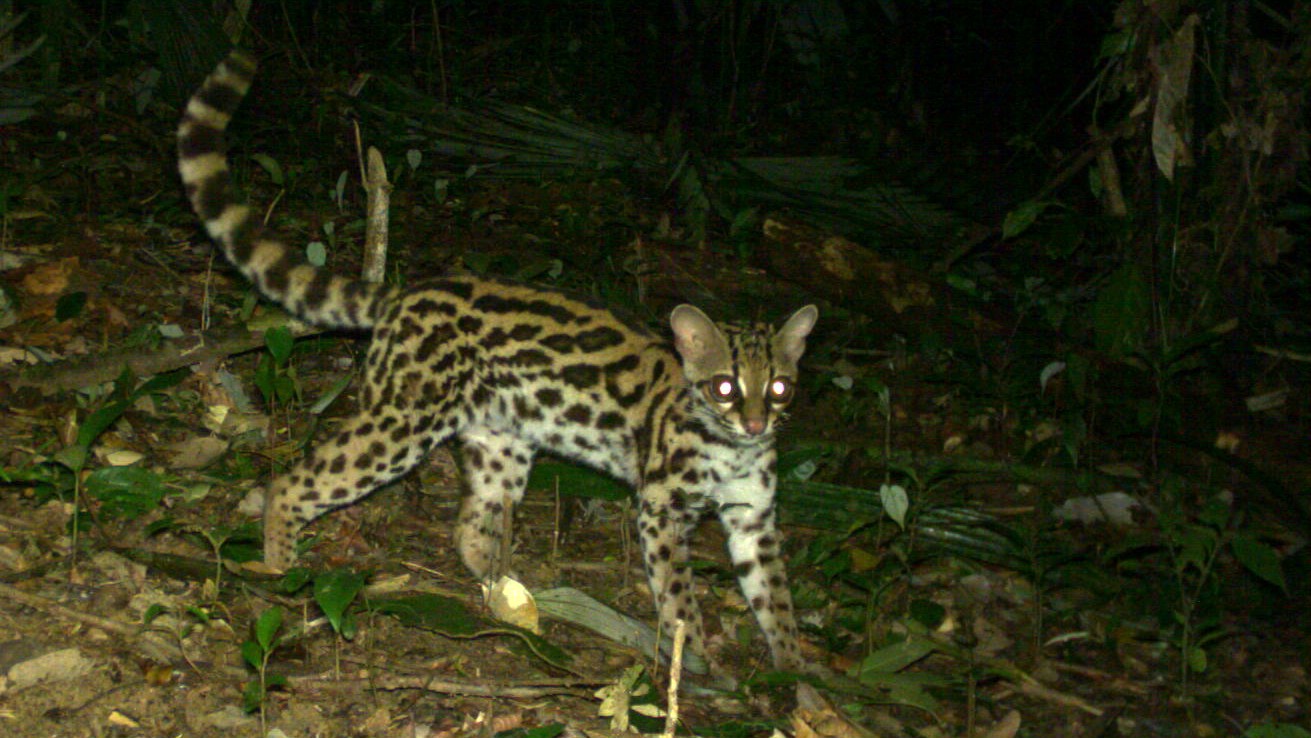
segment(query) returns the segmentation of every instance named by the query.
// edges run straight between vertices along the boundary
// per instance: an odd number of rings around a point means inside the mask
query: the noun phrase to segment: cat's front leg
[[[685,622],[686,648],[701,657],[706,657],[702,617],[695,597],[691,571],[688,565],[688,540],[697,520],[696,512],[688,508],[686,496],[681,490],[649,485],[640,491],[640,509],[636,520],[643,554],[644,566],[657,609],[661,636],[672,638],[679,618]]]
[[[785,567],[781,554],[781,538],[776,528],[772,490],[744,482],[736,486],[731,485],[717,495],[720,502],[718,512],[728,536],[728,548],[742,593],[749,604],[769,646],[775,669],[798,672],[802,667],[795,616]]]

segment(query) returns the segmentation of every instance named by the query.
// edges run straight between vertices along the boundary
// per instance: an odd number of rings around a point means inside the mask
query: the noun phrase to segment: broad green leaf
[[[494,738],[555,738],[565,731],[565,725],[558,723],[551,724],[529,728],[519,728],[503,731],[496,734]]]
[[[292,377],[285,375],[281,375],[274,378],[274,388],[276,396],[279,402],[288,403],[297,397],[297,385]]]
[[[79,443],[77,443],[58,451],[53,456],[54,461],[62,465],[75,472],[80,472],[84,468],[88,455],[88,447]]]
[[[155,375],[146,380],[131,393],[131,399],[135,399],[151,393],[159,392],[176,386],[191,375],[191,371],[186,368]]]
[[[911,672],[871,674],[861,680],[864,684],[887,694],[882,702],[914,707],[935,715],[939,714],[939,704],[929,691],[930,688],[940,690],[950,689],[953,685],[953,681],[950,677],[934,674]]]
[[[1240,563],[1252,573],[1287,593],[1287,587],[1278,556],[1274,549],[1245,532],[1238,532],[1231,542],[1232,551]]]
[[[910,637],[905,640],[883,647],[866,657],[854,670],[853,677],[867,683],[870,678],[897,672],[935,652],[936,647],[931,641],[916,637]]]
[[[321,241],[313,241],[306,245],[305,253],[307,262],[313,266],[318,267],[323,267],[326,263],[326,256],[327,254],[326,247]]]
[[[294,342],[294,338],[289,327],[282,325],[267,329],[264,335],[265,343],[270,353],[278,365],[283,365],[289,360]]]
[[[285,573],[283,577],[279,580],[276,586],[276,590],[284,594],[290,595],[294,594],[312,582],[314,578],[314,571],[305,567],[295,567]]]
[[[555,490],[557,484],[561,494],[583,497],[590,497],[614,501],[626,499],[631,495],[631,489],[610,477],[576,465],[551,461],[540,461],[534,465],[528,484],[530,488]]]
[[[245,686],[243,690],[243,710],[247,713],[252,713],[258,711],[263,700],[264,693],[260,683],[257,679],[251,679]]]
[[[247,640],[242,643],[240,648],[243,659],[254,669],[258,671],[262,664],[263,654],[258,643],[252,640]]]
[[[905,530],[905,518],[909,508],[909,501],[907,491],[900,485],[894,485],[882,484],[879,491],[880,500],[886,513],[896,522],[899,528]]]
[[[1188,663],[1191,670],[1196,673],[1204,673],[1208,665],[1208,660],[1206,651],[1199,647],[1194,647],[1189,649],[1187,656]]]
[[[153,471],[137,466],[105,467],[96,470],[88,476],[85,483],[88,494],[100,502],[104,513],[117,517],[135,518],[157,509],[166,492],[161,477]]]
[[[1051,204],[1049,201],[1027,201],[1022,203],[1016,208],[1004,215],[1002,239],[1008,239],[1019,235],[1028,229]]]
[[[80,425],[76,445],[89,449],[96,438],[116,421],[131,406],[129,401],[115,401],[102,406],[88,415]]]
[[[314,599],[327,617],[335,631],[348,638],[343,629],[343,619],[347,608],[355,599],[365,583],[364,575],[349,570],[339,569],[317,576],[314,581]]]
[[[367,601],[367,607],[371,610],[396,617],[403,625],[428,629],[456,637],[473,635],[486,627],[484,623],[477,619],[462,602],[456,599],[432,594],[420,594],[411,596]]]
[[[1311,738],[1311,732],[1295,725],[1284,723],[1267,723],[1251,727],[1243,733],[1243,738]]]
[[[528,631],[502,623],[489,623],[472,614],[462,602],[453,598],[430,594],[421,594],[402,597],[367,601],[365,605],[371,610],[395,616],[403,625],[427,629],[451,637],[470,637],[482,634],[498,633],[520,637],[538,657],[557,666],[565,665],[572,660],[571,655],[543,638]]]
[[[273,183],[280,187],[284,185],[284,174],[279,162],[270,156],[265,154],[254,154],[251,158],[262,168],[268,173]]]
[[[266,402],[272,403],[277,400],[276,389],[276,370],[271,356],[260,356],[254,375],[253,380]]]
[[[265,654],[273,650],[276,644],[276,635],[283,622],[283,614],[281,608],[276,606],[269,608],[262,613],[255,624],[255,635],[259,646]]]

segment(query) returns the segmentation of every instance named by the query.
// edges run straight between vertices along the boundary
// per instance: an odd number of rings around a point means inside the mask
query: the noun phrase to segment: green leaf
[[[306,259],[309,264],[316,267],[323,267],[326,263],[326,248],[323,242],[315,241],[306,245]]]
[[[246,713],[253,713],[259,709],[264,697],[264,691],[258,679],[251,679],[246,685],[243,691],[243,708]]]
[[[247,640],[242,643],[240,648],[243,659],[255,670],[259,670],[263,662],[263,653],[259,644],[252,640]]]
[[[484,629],[484,624],[475,617],[463,602],[454,598],[431,594],[422,594],[403,597],[368,601],[367,606],[371,610],[396,617],[404,626],[427,628],[447,635],[457,637],[474,635]]]
[[[86,480],[86,491],[94,498],[102,503],[102,511],[110,515],[132,519],[156,510],[164,498],[165,490],[161,476],[150,469],[134,466],[100,468],[91,473]]]
[[[1274,549],[1245,532],[1237,532],[1231,543],[1232,551],[1239,562],[1253,574],[1275,586],[1285,593],[1288,592],[1280,561]]]
[[[289,360],[294,342],[294,337],[289,327],[285,325],[281,325],[267,329],[264,336],[266,346],[278,365],[283,365]]]
[[[88,415],[80,425],[76,444],[89,449],[96,438],[116,421],[130,407],[130,403],[126,401],[115,401],[102,406]]]
[[[927,630],[935,630],[944,622],[947,614],[944,606],[930,600],[922,599],[913,599],[909,607],[909,616]]]
[[[335,631],[347,637],[343,630],[343,618],[347,608],[353,602],[365,583],[364,575],[344,569],[339,569],[315,577],[313,595],[315,601],[323,611]]]
[[[561,494],[617,501],[629,498],[632,494],[631,488],[607,476],[576,465],[544,460],[535,464],[530,476],[528,484],[529,488],[555,490],[557,483]]]
[[[274,378],[274,391],[279,402],[287,403],[296,398],[296,394],[297,385],[292,377],[285,375],[281,375]]]
[[[499,732],[495,734],[495,738],[555,738],[565,731],[565,725],[558,723],[551,724],[528,728],[517,728]]]
[[[275,637],[283,622],[283,614],[280,607],[271,607],[263,612],[258,619],[255,626],[255,633],[256,639],[263,653],[268,654],[276,644]]]
[[[80,315],[84,308],[87,301],[87,293],[83,291],[79,291],[63,295],[58,299],[55,309],[55,317],[58,322],[63,322]]]
[[[1311,738],[1311,732],[1303,728],[1288,723],[1266,723],[1249,728],[1243,735],[1243,738]]]
[[[1136,266],[1132,264],[1126,264],[1114,272],[1099,291],[1093,307],[1093,323],[1095,342],[1097,349],[1114,357],[1123,357],[1129,355],[1141,345],[1149,329],[1150,301],[1149,286]]]
[[[285,573],[283,577],[279,580],[276,586],[276,590],[283,594],[292,595],[299,591],[314,579],[314,572],[308,568],[302,567],[295,567]]]
[[[503,634],[517,637],[527,644],[536,656],[556,666],[567,665],[572,659],[571,655],[543,638],[523,629],[503,623],[488,623],[477,617],[460,601],[453,598],[430,594],[422,594],[402,597],[367,601],[366,605],[370,610],[395,616],[403,625],[427,629],[451,637],[470,637],[486,634]]]
[[[168,608],[158,603],[154,603],[149,606],[143,614],[142,619],[143,623],[149,624],[160,615],[168,612]]]
[[[1187,661],[1190,669],[1196,673],[1202,673],[1206,671],[1208,664],[1208,658],[1205,650],[1199,647],[1194,647],[1189,649],[1187,656]]]
[[[162,391],[178,385],[192,374],[186,367],[169,372],[155,375],[140,384],[130,395],[128,399],[133,400],[146,395]]]
[[[915,707],[934,715],[938,715],[940,706],[929,690],[946,691],[953,687],[952,678],[941,675],[915,672],[900,672],[902,673],[872,674],[861,680],[868,686],[886,693],[886,701],[894,704]]]
[[[330,406],[350,384],[353,378],[351,374],[347,373],[337,379],[309,409],[309,412],[313,414],[320,414]]]
[[[262,168],[268,173],[273,183],[280,187],[284,185],[284,176],[283,171],[279,163],[269,155],[263,154],[254,154],[251,158]]]
[[[80,444],[74,444],[58,451],[53,456],[54,461],[66,467],[74,472],[81,472],[85,465],[88,455],[88,448]]]
[[[904,640],[884,647],[867,656],[855,669],[852,676],[868,684],[870,679],[897,672],[917,662],[937,650],[935,645],[926,639],[911,636]]]
[[[271,356],[265,355],[260,357],[253,379],[255,385],[267,402],[271,403],[276,402],[277,398],[275,385],[276,381],[276,369]]]
[[[879,490],[880,500],[885,511],[901,529],[905,530],[905,518],[909,508],[909,500],[906,490],[900,485],[894,485],[882,484]]]
[[[1018,236],[1034,224],[1039,216],[1052,204],[1048,201],[1031,201],[1022,202],[1016,209],[1007,213],[1004,217],[1002,239],[1008,239]]]

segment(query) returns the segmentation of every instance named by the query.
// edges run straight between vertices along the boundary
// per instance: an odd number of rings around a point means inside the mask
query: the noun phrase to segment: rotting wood
[[[886,259],[850,240],[795,221],[774,217],[765,220],[759,254],[764,268],[820,297],[864,315],[890,331],[914,337],[934,331],[948,342],[1001,332],[1003,327],[1014,323],[989,306],[968,304],[966,298],[945,285],[944,280],[921,274],[901,263]]]

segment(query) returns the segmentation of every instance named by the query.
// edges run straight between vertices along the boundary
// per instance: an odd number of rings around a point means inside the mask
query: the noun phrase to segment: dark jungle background
[[[293,726],[339,734],[595,730],[606,723],[581,691],[556,708],[407,687],[380,693],[272,679],[284,662],[406,653],[439,672],[615,678],[614,660],[584,660],[564,671],[506,644],[445,639],[465,626],[391,621],[361,600],[366,568],[398,570],[393,537],[445,542],[459,480],[413,480],[322,529],[320,570],[353,571],[340,601],[291,587],[276,595],[214,565],[258,559],[258,521],[231,511],[353,403],[350,375],[365,341],[272,324],[239,274],[214,258],[176,181],[173,131],[183,102],[229,48],[240,44],[261,58],[260,77],[229,132],[235,181],[283,235],[338,271],[357,271],[367,227],[359,152],[376,146],[392,182],[386,279],[401,285],[454,270],[536,282],[595,297],[661,331],[670,307],[686,300],[731,318],[775,320],[812,301],[822,314],[803,366],[802,395],[781,438],[779,506],[810,656],[834,677],[818,686],[829,702],[793,709],[792,677],[766,674],[713,532],[700,562],[724,613],[711,616],[742,678],[727,697],[688,700],[683,725],[698,733],[986,735],[1308,735],[1311,331],[1307,98],[1311,88],[1311,5],[1293,2],[934,2],[930,0],[653,0],[649,2],[0,1],[0,399],[12,409],[0,426],[0,607],[18,643],[73,643],[89,661],[86,694],[54,707],[39,690],[18,690],[0,719],[31,731],[211,732]],[[558,533],[585,559],[613,564],[595,596],[649,622],[647,594],[631,591],[619,557],[624,492],[603,478],[550,461],[537,470],[543,507],[520,510],[534,568]],[[268,611],[322,610],[333,628],[294,635]],[[164,612],[180,646],[148,654],[135,642]],[[428,544],[433,569],[466,578],[444,543]],[[68,611],[118,614],[120,625],[80,621]],[[546,635],[584,652],[573,629],[558,625]],[[177,687],[203,688],[208,705],[187,707]],[[571,582],[568,566],[536,573],[546,583]],[[647,668],[647,696],[660,697],[659,669]],[[487,703],[509,723],[476,717]],[[344,617],[371,637],[344,636]]]

